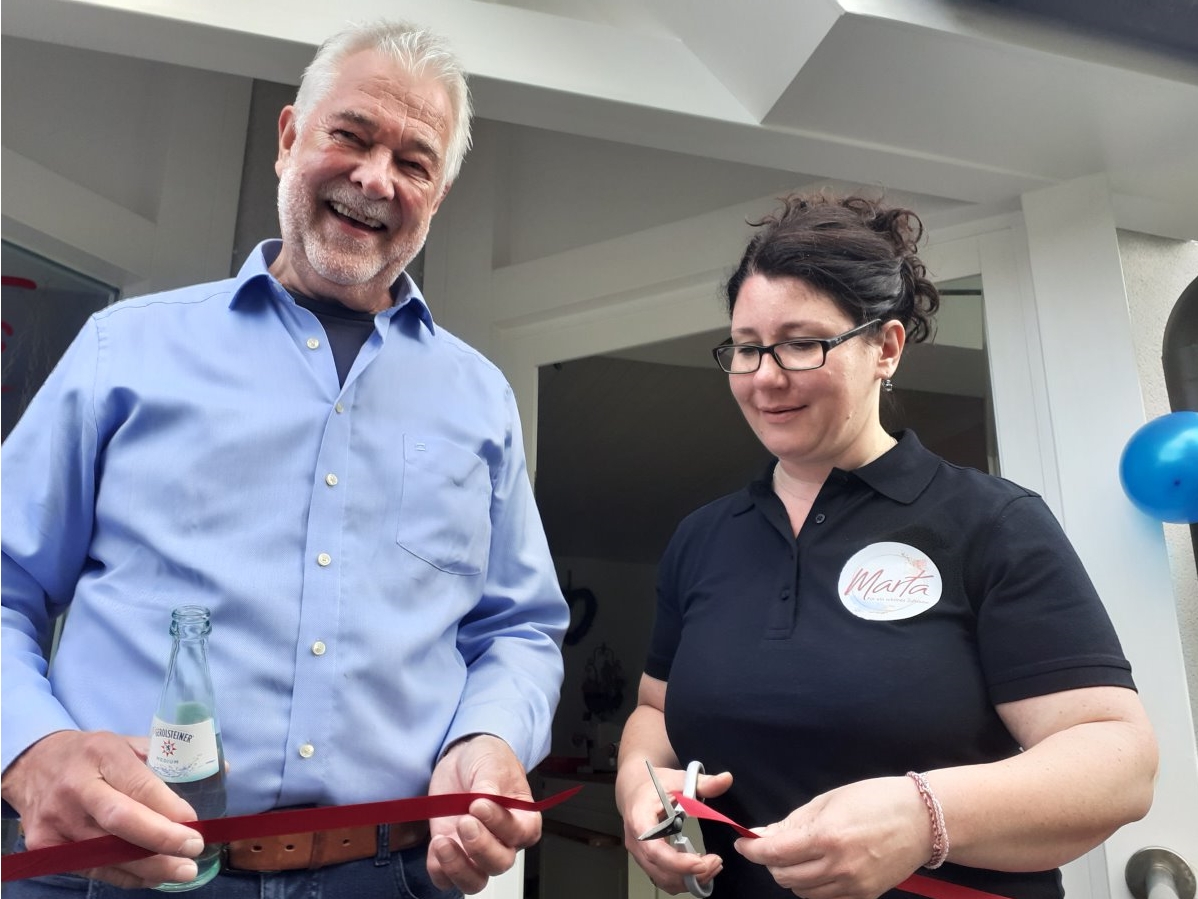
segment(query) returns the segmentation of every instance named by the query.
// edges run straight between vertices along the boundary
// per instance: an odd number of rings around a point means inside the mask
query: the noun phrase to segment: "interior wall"
[[[624,702],[605,721],[620,726],[633,708],[655,612],[656,564],[678,523],[690,512],[759,476],[770,458],[746,423],[728,390],[727,378],[713,366],[674,365],[597,356],[542,368],[539,404],[537,498],[562,587],[587,588],[596,596],[597,615],[579,644],[564,646],[566,678],[554,728],[554,754],[587,755],[582,739],[602,740],[583,703],[583,684],[597,648],[606,643],[622,666],[625,678]],[[986,469],[986,406],[983,398],[899,389],[886,415],[888,427],[912,427],[929,448],[957,464]],[[577,600],[572,606],[576,622],[584,610]]]
[[[540,368],[538,407],[538,473],[535,493],[554,555],[600,558],[623,563],[656,564],[679,521],[703,504],[738,489],[761,474],[771,457],[749,428],[729,390],[728,378],[712,363],[700,366],[656,363],[613,356],[594,356]],[[886,399],[883,421],[889,430],[913,428],[927,447],[956,464],[987,470],[987,408],[984,398],[900,387]]]
[[[596,612],[591,626],[575,644],[563,646],[565,673],[560,702],[553,726],[552,753],[556,755],[588,756],[587,740],[612,739],[636,705],[637,688],[644,665],[655,608],[655,566],[651,564],[627,563],[606,559],[560,556],[555,561],[560,584],[590,590],[596,600]],[[603,658],[600,648],[605,645],[621,667],[624,681],[621,704],[606,719],[602,728],[596,716],[588,716],[583,693],[588,663]],[[579,622],[581,609],[576,602],[572,609],[572,623]]]
[[[1173,240],[1120,229],[1117,235],[1133,330],[1136,358],[1147,421],[1168,413],[1171,409],[1166,389],[1161,358],[1165,324],[1177,300],[1198,273],[1198,242]],[[1198,575],[1188,525],[1163,523],[1171,566],[1191,703],[1196,724],[1194,737],[1198,743]]]

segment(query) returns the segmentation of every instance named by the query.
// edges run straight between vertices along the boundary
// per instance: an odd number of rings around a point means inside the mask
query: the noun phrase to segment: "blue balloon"
[[[1135,506],[1152,517],[1170,523],[1198,523],[1198,411],[1178,411],[1158,417],[1139,428],[1128,441],[1122,454],[1120,464],[1120,480],[1125,493]]]

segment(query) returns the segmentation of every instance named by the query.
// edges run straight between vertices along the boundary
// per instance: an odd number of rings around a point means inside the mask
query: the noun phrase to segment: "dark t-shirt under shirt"
[[[322,324],[333,355],[339,382],[343,386],[361,348],[374,330],[375,313],[357,311],[332,300],[321,300],[290,292],[296,303],[312,312]]]

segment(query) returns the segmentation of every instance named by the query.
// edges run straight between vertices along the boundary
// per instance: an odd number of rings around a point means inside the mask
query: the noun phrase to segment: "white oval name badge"
[[[845,608],[857,617],[870,620],[899,620],[919,615],[936,604],[941,597],[943,584],[941,575],[934,563],[926,553],[909,545],[893,542],[880,542],[869,545],[853,555],[843,568],[839,580],[839,597]]]

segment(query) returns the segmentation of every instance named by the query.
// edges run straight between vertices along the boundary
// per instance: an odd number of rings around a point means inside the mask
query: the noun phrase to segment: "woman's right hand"
[[[722,870],[722,859],[715,854],[699,855],[679,851],[671,845],[668,838],[641,841],[637,838],[664,819],[662,804],[643,761],[636,765],[631,759],[622,765],[617,780],[617,793],[623,814],[625,843],[626,848],[657,888],[671,894],[686,893],[685,877],[693,874],[701,884],[706,884]],[[730,772],[711,775],[700,775],[696,795],[703,799],[721,795],[730,788],[733,778]],[[667,793],[684,789],[685,770],[655,767],[654,772]]]

